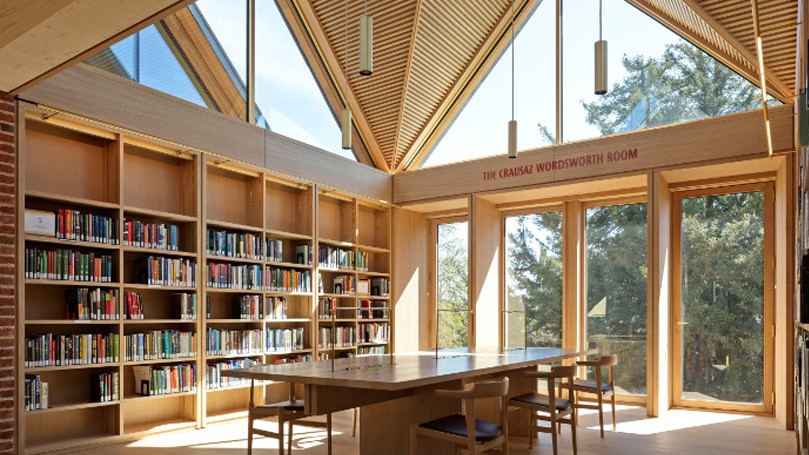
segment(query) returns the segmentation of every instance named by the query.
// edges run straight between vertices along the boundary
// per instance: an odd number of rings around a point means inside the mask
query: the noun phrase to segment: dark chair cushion
[[[530,405],[547,408],[550,408],[549,396],[536,393],[527,393],[510,399],[510,401],[525,403]],[[555,407],[557,411],[563,411],[571,408],[571,404],[568,400],[560,398],[556,398],[555,403]]]
[[[594,380],[574,380],[574,389],[581,391],[588,392],[596,393],[596,384]],[[607,393],[612,391],[612,390],[609,384],[603,384],[602,382],[601,387],[602,393]]]
[[[287,411],[303,411],[304,407],[304,403],[303,400],[298,400],[294,401],[285,401],[268,404],[264,405],[259,405],[255,408],[262,409],[283,409]]]
[[[467,432],[465,415],[456,414],[443,417],[426,422],[419,425],[421,427],[468,438]],[[485,442],[490,441],[500,436],[502,432],[501,428],[497,425],[493,423],[475,419],[475,440],[481,442]]]

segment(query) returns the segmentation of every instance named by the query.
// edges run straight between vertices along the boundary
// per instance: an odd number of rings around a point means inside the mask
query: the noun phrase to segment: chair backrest
[[[602,367],[609,367],[608,385],[614,386],[614,368],[617,363],[617,355],[605,355],[596,360],[588,361],[581,361],[577,362],[577,365],[595,367],[596,380],[597,384],[602,382]]]
[[[467,448],[471,450],[475,445],[475,423],[476,415],[475,400],[483,398],[499,398],[500,422],[497,424],[501,427],[502,435],[499,439],[508,437],[508,400],[509,378],[505,377],[495,380],[486,380],[473,383],[469,389],[457,390],[451,390],[441,389],[435,390],[435,395],[439,397],[454,398],[463,400],[463,406],[465,410],[465,415],[467,431]]]
[[[534,377],[538,379],[546,379],[548,386],[548,395],[554,402],[558,391],[561,390],[565,385],[569,392],[569,396],[573,397],[573,381],[576,374],[576,364],[568,366],[553,366],[549,372],[535,371],[527,372],[526,375],[530,377]],[[567,379],[564,384],[560,380],[557,387],[557,380]]]

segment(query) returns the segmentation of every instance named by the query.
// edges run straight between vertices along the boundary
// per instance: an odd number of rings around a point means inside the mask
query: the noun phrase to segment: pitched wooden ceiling
[[[374,20],[375,73],[368,78],[357,74],[358,19],[363,11],[362,0],[276,0],[335,113],[339,111],[345,99],[354,114],[355,130],[363,140],[356,148],[359,160],[393,173],[419,166],[507,45],[513,9],[517,27],[545,0],[506,0],[369,0],[367,9]],[[118,39],[162,18],[188,4],[190,0],[6,0],[0,6],[0,90],[14,92],[77,61]],[[757,84],[759,79],[751,0],[626,0]],[[763,41],[764,71],[770,94],[784,103],[793,103],[795,94],[798,0],[757,0]]]
[[[329,84],[344,96],[354,115],[357,130],[368,147],[371,164],[390,172],[397,172],[418,166],[422,162],[508,43],[512,11],[512,0],[369,0],[368,11],[374,20],[374,74],[368,78],[357,74],[358,56],[357,22],[363,11],[363,1],[327,0],[287,0],[295,6],[285,11],[288,22],[293,14],[306,25],[301,28],[291,27],[297,38],[311,40],[316,46],[331,78],[321,84]],[[751,0],[626,0],[755,83],[759,80]],[[758,0],[766,79],[769,93],[784,103],[793,103],[795,84],[798,2],[794,0]],[[514,12],[518,28],[542,0],[514,0]]]

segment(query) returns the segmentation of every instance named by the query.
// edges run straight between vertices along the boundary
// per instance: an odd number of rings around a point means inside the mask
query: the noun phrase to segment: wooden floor
[[[794,432],[783,430],[774,418],[680,410],[672,410],[665,417],[652,419],[646,417],[644,408],[630,407],[619,407],[617,432],[612,432],[610,424],[603,440],[599,436],[597,414],[582,412],[578,430],[579,454],[666,454],[689,455],[732,453],[737,454],[764,454],[780,455],[796,453]],[[244,454],[246,450],[246,419],[211,425],[204,429],[150,436],[141,440],[124,444],[63,452],[90,455],[161,455],[167,454],[216,455]],[[357,440],[351,437],[351,412],[335,414],[333,454],[358,454]],[[320,429],[296,428],[292,453],[304,455],[326,454],[324,432]],[[510,454],[517,455],[552,454],[550,435],[541,433],[539,448],[528,449],[527,438],[512,438]],[[255,443],[255,454],[272,454],[277,452],[275,439],[258,438]],[[560,454],[572,454],[569,428],[564,425],[560,441]]]

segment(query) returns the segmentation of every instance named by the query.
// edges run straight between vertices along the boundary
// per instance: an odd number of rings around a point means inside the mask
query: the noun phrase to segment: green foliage
[[[507,308],[511,311],[525,311],[525,319],[516,319],[523,323],[523,327],[509,326],[510,339],[519,338],[519,333],[526,332],[528,346],[561,346],[562,340],[562,212],[550,212],[509,218],[507,222]]]
[[[468,347],[468,249],[467,234],[468,222],[442,224],[438,225],[437,272],[437,302],[440,315],[438,339],[439,348]]]
[[[684,328],[683,391],[694,392],[719,400],[759,403],[763,397],[763,362],[764,342],[763,337],[764,215],[762,191],[685,199],[682,205],[682,297]]]
[[[754,109],[760,104],[759,92],[755,86],[698,48],[685,42],[675,44],[669,44],[660,58],[637,56],[624,56],[621,61],[629,74],[621,82],[614,84],[607,94],[590,103],[581,102],[587,113],[586,123],[597,126],[603,135],[624,131],[657,126]]]

